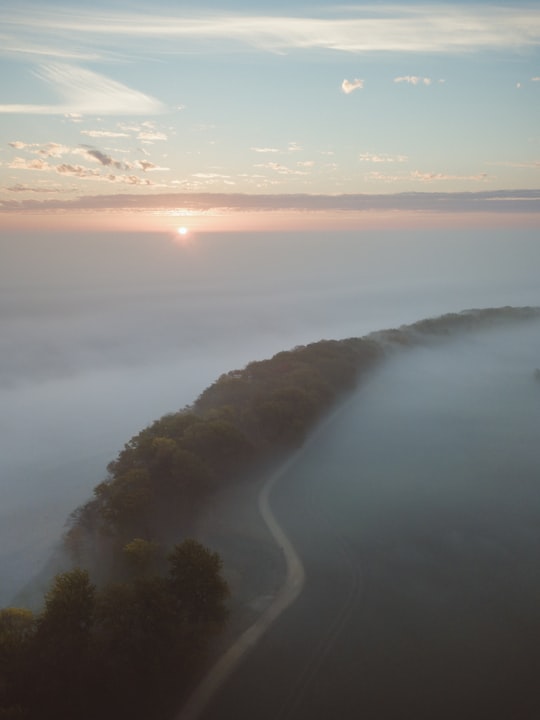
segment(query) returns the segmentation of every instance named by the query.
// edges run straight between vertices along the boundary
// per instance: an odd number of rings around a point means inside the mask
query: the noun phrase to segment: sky
[[[183,232],[179,240],[195,231],[276,230],[458,225],[537,226],[540,215],[540,5],[536,2],[394,2],[345,3],[262,0],[258,2],[92,2],[72,0],[54,3],[0,0],[0,138],[0,229],[93,229]]]

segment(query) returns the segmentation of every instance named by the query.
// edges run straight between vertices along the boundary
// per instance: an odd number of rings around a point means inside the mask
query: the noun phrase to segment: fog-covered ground
[[[380,232],[376,233],[199,235],[182,246],[166,235],[46,235],[2,234],[0,247],[0,605],[7,602],[48,557],[70,511],[89,496],[94,485],[104,477],[105,466],[127,439],[155,418],[186,405],[222,373],[289,347],[321,339],[348,337],[470,307],[538,304],[537,275],[540,250],[534,231],[493,231],[485,232]]]
[[[315,648],[303,646],[305,659],[320,651],[321,661],[290,718],[365,717],[397,718],[405,715],[422,720],[434,718],[530,718],[538,716],[537,674],[540,663],[540,616],[537,608],[540,591],[540,384],[534,377],[534,368],[540,364],[540,322],[531,325],[487,332],[427,348],[416,348],[399,354],[374,372],[346,407],[284,478],[278,505],[291,511],[288,521],[305,554],[308,579],[298,638],[290,634],[288,649],[315,635]],[[342,562],[358,583],[352,596],[342,593],[343,619],[339,636],[325,637],[324,594],[335,597],[336,569]],[[335,556],[325,567],[323,550],[333,538],[339,543]],[[299,527],[311,517],[302,512],[307,500],[315,512],[306,528]],[[310,574],[314,612],[310,618]]]

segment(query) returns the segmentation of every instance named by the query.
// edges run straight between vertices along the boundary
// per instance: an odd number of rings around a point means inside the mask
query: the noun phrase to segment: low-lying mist
[[[326,718],[330,709],[343,716],[365,713],[367,717],[399,717],[404,706],[414,718],[532,717],[531,708],[537,707],[535,671],[540,659],[538,601],[540,590],[540,447],[540,385],[533,372],[540,363],[540,323],[493,330],[397,353],[369,376],[351,401],[292,469],[281,485],[281,508],[307,497],[347,546],[350,567],[358,569],[360,587],[353,615],[326,658],[321,672],[334,691],[330,700],[317,692],[316,678],[299,718]],[[320,524],[301,529],[293,520],[294,534],[306,540],[308,574],[325,573],[318,560]],[[320,627],[321,617],[312,619],[312,627]]]
[[[182,247],[165,235],[3,235],[0,239],[0,483],[0,605],[8,603],[27,578],[47,559],[71,510],[86,499],[104,475],[106,465],[130,437],[155,418],[188,404],[222,373],[297,345],[325,338],[359,337],[369,332],[468,307],[538,304],[536,269],[540,252],[533,232],[514,233],[511,243],[504,232],[456,234],[382,232],[378,233],[201,235]]]

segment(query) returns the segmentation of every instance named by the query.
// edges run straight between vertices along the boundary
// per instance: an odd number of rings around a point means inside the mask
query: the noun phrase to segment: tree
[[[219,627],[223,624],[227,616],[227,609],[225,603],[230,591],[228,585],[221,575],[222,561],[218,554],[210,551],[197,541],[193,539],[187,539],[176,545],[169,557],[170,568],[169,577],[170,586],[176,602],[182,614],[191,622],[206,623]]]
[[[107,482],[103,482],[95,488],[95,493],[99,504],[101,515],[109,530],[123,537],[131,537],[142,530],[149,533],[148,520],[148,510],[152,500],[153,492],[148,471],[143,468],[129,470],[125,473]]]
[[[46,593],[44,610],[38,619],[38,632],[48,634],[54,634],[57,640],[63,635],[68,643],[76,642],[79,638],[86,638],[92,627],[95,605],[96,587],[91,583],[88,571],[79,568],[59,574],[55,577],[51,589]]]
[[[136,576],[143,577],[147,576],[154,572],[157,563],[160,555],[160,547],[158,543],[139,538],[135,538],[123,547],[124,558],[125,556],[127,563],[132,571]]]
[[[31,706],[36,717],[87,717],[87,713],[93,702],[93,668],[91,649],[96,599],[96,588],[90,581],[88,572],[79,568],[57,575],[45,597],[44,611],[38,616],[33,651],[33,676]]]
[[[186,431],[182,443],[184,447],[203,458],[206,462],[217,475],[223,478],[231,475],[251,458],[253,449],[251,444],[243,433],[231,422],[223,418],[209,418],[196,424],[191,425]]]
[[[97,693],[106,703],[109,717],[128,717],[133,719],[170,716],[179,702],[179,698],[198,669],[206,638],[204,634],[189,626],[179,609],[166,578],[152,576],[138,578],[129,583],[109,585],[100,595],[97,610],[95,662],[100,671]]]
[[[35,618],[31,611],[20,608],[8,608],[0,610],[0,719],[23,718],[27,717],[24,705],[30,679],[30,664],[32,648],[32,642],[35,631]]]

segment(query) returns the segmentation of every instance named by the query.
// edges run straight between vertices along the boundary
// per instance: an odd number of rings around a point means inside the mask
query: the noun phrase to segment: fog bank
[[[4,604],[48,556],[70,511],[88,496],[123,443],[153,419],[188,404],[220,374],[289,347],[322,339],[354,336],[467,307],[538,304],[536,271],[540,258],[535,232],[520,231],[509,238],[506,232],[481,233],[380,233],[200,235],[181,247],[166,235],[29,235],[4,233],[0,238],[0,470],[1,492],[0,515],[0,604]]]

